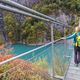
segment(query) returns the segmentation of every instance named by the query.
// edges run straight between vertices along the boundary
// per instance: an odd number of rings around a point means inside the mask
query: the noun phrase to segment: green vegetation
[[[35,43],[44,42],[44,35],[48,29],[47,28],[45,24],[44,23],[44,22],[36,20],[31,17],[27,17],[24,22],[23,24],[22,35],[23,39],[27,42],[25,43]]]
[[[20,59],[15,59],[17,60],[14,60],[11,62],[7,64],[3,65],[0,66],[0,76],[0,80],[51,80],[49,73],[48,75],[48,70],[45,66],[47,65],[47,62],[43,59],[44,60],[40,60],[34,64],[33,64],[30,62],[25,61]],[[4,74],[1,75],[2,72]],[[1,61],[1,57],[0,59]],[[3,57],[4,59],[4,56]],[[14,67],[16,68],[13,68]]]
[[[18,26],[16,21],[14,17],[14,14],[10,13],[7,13],[4,18],[5,24],[5,26],[6,24],[5,29],[8,35],[10,41],[13,42],[18,42],[19,41],[27,43],[35,43],[44,42],[44,35],[48,29],[47,28],[45,24],[44,23],[44,22],[34,19],[31,17],[25,17],[25,18],[21,26]]]
[[[30,43],[32,44],[36,43],[34,44],[40,43],[38,42],[44,43],[44,39],[46,39],[45,35],[46,36],[47,35],[50,42],[50,24],[48,27],[45,22],[35,19],[34,19],[31,17],[24,17],[23,21],[21,22],[19,22],[17,21],[15,16],[14,13],[8,12],[4,12],[4,16],[5,30],[9,38],[9,41],[14,42],[12,43],[22,42],[30,44]],[[77,17],[80,17],[80,0],[41,0],[40,3],[33,5],[32,9],[34,9],[47,15],[54,15],[56,18],[59,14],[59,11],[64,12],[66,14],[71,15],[71,17],[76,16],[76,20],[72,19],[71,23],[70,21],[71,30],[70,28],[66,28],[64,32],[66,36],[67,35],[70,34],[75,30],[73,30],[76,25],[78,25],[79,18]],[[42,60],[37,61],[35,64],[31,64],[31,65],[27,67],[28,64],[27,63],[23,61],[22,66],[21,65],[17,68],[14,70],[13,70],[7,74],[2,77],[0,77],[1,80],[35,80],[33,79],[38,80],[52,80],[48,77],[48,71],[45,71],[41,68],[47,68],[47,64],[45,60],[43,58],[43,63]],[[63,76],[65,70],[67,66],[65,65],[67,64],[63,64],[59,57],[55,55],[54,65],[55,73],[58,75]],[[14,63],[17,62],[17,61],[16,61],[14,62],[10,64],[0,66],[0,73],[4,72],[10,68],[15,66],[20,62],[18,61],[18,63]],[[63,33],[54,28],[54,37],[55,39],[59,39],[62,35],[63,37]],[[11,77],[10,73],[11,73],[16,70],[17,71],[13,73]],[[2,41],[0,41],[0,44],[2,44]],[[55,51],[57,55],[57,53],[59,52]],[[5,60],[7,59],[3,59],[1,61]],[[47,72],[47,74],[45,73]]]
[[[0,44],[1,46],[4,42],[2,38],[2,35],[0,33]]]
[[[66,70],[68,66],[65,62],[64,64],[64,60],[62,56],[62,59],[60,55],[59,56],[60,53],[58,49],[56,50],[55,51],[54,57],[55,56],[53,61],[54,63],[54,69],[55,75],[64,76]]]
[[[0,73],[2,73],[10,69],[11,66],[7,64],[3,64],[5,65],[0,66]]]
[[[61,10],[65,12],[71,14],[69,13],[74,14],[75,14],[79,16],[80,16],[80,0],[41,0],[41,3],[40,1],[39,5],[38,4],[33,6],[35,6],[35,9],[37,9],[37,6],[39,6],[39,8],[38,12],[39,11],[43,10],[40,8],[45,8],[43,12],[44,12],[48,9],[46,8],[45,7],[45,6],[49,8],[50,11],[54,11],[58,10],[56,11]],[[41,5],[41,6],[40,7],[40,5]],[[40,9],[41,9],[42,10],[40,10]]]
[[[41,0],[41,2],[39,4],[33,5],[33,9],[37,10],[38,11],[48,15],[53,15],[57,16],[61,13],[64,13],[71,16],[71,17],[75,17],[76,15],[76,20],[74,19],[71,20],[70,25],[71,26],[70,29],[66,28],[69,29],[65,31],[68,31],[64,33],[68,33],[69,30],[70,33],[69,34],[65,34],[65,35],[69,35],[70,34],[74,31],[74,27],[78,25],[79,24],[78,21],[79,23],[80,11],[80,0]],[[57,31],[61,34],[56,34],[57,32],[56,33],[54,32],[55,35],[57,35],[53,38],[57,39],[57,36],[60,36],[60,38],[62,33],[59,31]]]
[[[55,28],[54,29],[54,39],[56,40],[61,38],[61,37],[65,34],[61,32]]]
[[[48,36],[47,39],[49,36],[49,41],[50,39],[50,30],[48,26],[45,25],[47,24],[42,21],[35,19],[34,19],[31,17],[23,17],[25,18],[21,21],[19,20],[18,22],[17,20],[14,14],[15,13],[5,12],[4,11],[4,15],[5,29],[6,31],[10,41],[13,42],[19,42],[19,41],[27,43],[40,43],[38,42],[42,43],[44,42],[44,38],[45,34]],[[42,0],[38,3],[33,5],[32,8],[33,9],[38,11],[47,15],[51,15],[58,16],[59,14],[60,9],[62,13],[63,11],[66,14],[71,15],[71,17],[75,16],[76,14],[76,19],[77,17],[76,22],[73,18],[70,24],[71,28],[73,28],[69,30],[72,30],[70,31],[69,32],[72,32],[74,28],[74,26],[78,25],[79,18],[78,18],[80,15],[80,0],[64,0],[66,1],[62,0]],[[54,29],[54,38],[57,39],[61,37],[63,33],[59,31],[56,30],[58,29]],[[66,30],[66,32],[65,32],[68,36],[68,30]],[[18,16],[21,17],[21,16],[22,15]]]

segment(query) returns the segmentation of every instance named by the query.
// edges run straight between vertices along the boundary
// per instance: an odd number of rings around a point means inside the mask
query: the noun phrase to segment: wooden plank
[[[65,79],[63,80],[80,80],[80,66],[76,67],[74,64],[74,53],[69,67],[69,68]]]

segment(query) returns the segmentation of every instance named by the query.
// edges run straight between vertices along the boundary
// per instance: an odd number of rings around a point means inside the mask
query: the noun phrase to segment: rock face
[[[41,0],[11,0],[17,2],[28,7],[32,7],[32,4],[37,3]]]
[[[0,31],[3,27],[4,25],[3,16],[3,15],[0,11]]]
[[[0,12],[0,40],[3,41],[7,41],[8,39],[5,31],[4,26],[3,14],[4,13]]]

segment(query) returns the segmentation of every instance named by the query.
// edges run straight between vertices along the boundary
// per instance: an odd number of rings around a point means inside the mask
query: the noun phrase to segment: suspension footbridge
[[[38,12],[29,8],[12,1],[8,0],[0,0],[0,9],[5,10],[12,12],[13,12],[24,15],[25,16],[30,16],[39,20],[42,20],[46,22],[51,23],[51,42],[43,45],[39,47],[24,53],[22,53],[22,54],[11,57],[11,58],[4,61],[0,62],[0,66],[3,65],[7,64],[7,65],[11,63],[11,62],[16,60],[17,59],[23,59],[25,61],[30,62],[34,64],[37,64],[41,67],[45,70],[47,70],[50,75],[49,78],[50,76],[52,80],[57,80],[55,79],[62,80],[79,80],[80,78],[80,67],[75,67],[73,59],[74,59],[73,50],[74,52],[73,47],[69,47],[71,48],[68,47],[72,45],[68,42],[70,41],[63,40],[63,38],[62,38],[58,40],[54,41],[53,31],[55,24],[57,24],[63,26],[67,26],[64,23],[54,18],[52,18],[48,16]],[[6,80],[10,75],[10,79],[8,80],[13,80],[11,76],[14,75],[17,76],[18,74],[16,75],[15,74],[17,70],[19,73],[20,67],[23,71],[24,69],[24,73],[22,73],[19,75],[24,75],[26,74],[23,66],[22,63],[19,62],[22,60],[19,60],[17,65],[13,67],[9,68],[9,70],[5,71],[4,72],[0,74],[0,78],[4,78],[1,80]],[[45,62],[47,67],[43,66],[44,65]],[[37,63],[40,63],[39,62],[43,64],[43,65],[41,65]],[[37,73],[41,75],[40,71],[38,72]],[[47,78],[48,76],[49,75],[44,74],[42,75],[46,75]],[[30,69],[28,66],[28,70]],[[4,77],[8,76],[7,77],[7,78]],[[29,72],[30,74],[30,71]]]

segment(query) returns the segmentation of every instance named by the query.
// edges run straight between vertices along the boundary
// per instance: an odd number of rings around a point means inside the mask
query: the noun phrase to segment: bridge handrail
[[[24,15],[29,16],[42,20],[46,21],[50,21],[51,23],[55,23],[65,25],[65,24],[58,20],[50,17],[41,13],[38,12],[29,8],[24,6],[12,1],[8,0],[0,0],[1,3],[5,3],[6,4],[10,6],[8,6],[1,4],[0,3],[0,8],[13,12],[19,13]],[[30,54],[30,53],[40,49],[49,45],[57,42],[61,40],[63,40],[64,37],[61,38],[55,41],[51,40],[53,41],[51,42],[39,47],[29,51],[21,54],[13,57],[4,61],[0,62],[0,65],[5,64],[11,61],[21,57],[25,55]],[[10,7],[11,6],[13,7]],[[33,13],[33,14],[32,15],[32,13]],[[38,16],[37,17],[37,15],[38,15]],[[52,27],[53,27],[53,26],[52,25]],[[52,36],[53,36],[53,35],[52,34]]]
[[[66,76],[68,72],[71,61],[72,58],[70,56],[70,60],[68,66],[64,75],[63,80],[65,80]]]
[[[33,13],[37,15],[50,20],[51,21],[53,21],[64,25],[66,24],[64,24],[60,21],[54,18],[52,18],[46,15],[34,10],[24,6],[20,4],[13,1],[7,0],[0,0],[0,2],[7,4],[13,7],[17,8],[26,12]]]
[[[16,56],[11,58],[4,61],[0,62],[0,65],[5,64],[11,61],[21,57],[25,55],[30,54],[30,53],[40,49],[49,45],[53,43],[57,42],[64,39],[63,38],[63,37],[59,39],[54,41],[55,42],[51,42],[46,44],[34,49],[29,51]]]
[[[49,23],[49,20],[42,17],[37,16],[26,12],[25,11],[19,10],[15,8],[11,7],[1,4],[0,5],[0,9],[6,10],[9,11],[18,13],[26,16],[30,16],[41,20],[48,21]]]

